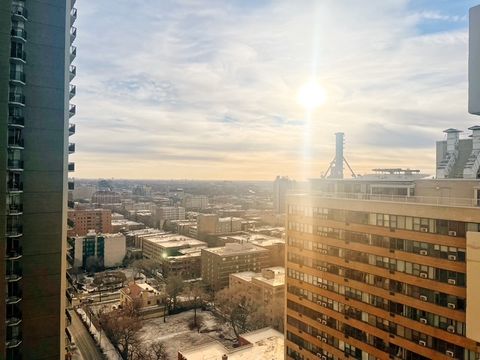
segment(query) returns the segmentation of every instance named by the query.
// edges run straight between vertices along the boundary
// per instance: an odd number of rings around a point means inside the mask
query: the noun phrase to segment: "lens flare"
[[[315,82],[316,81],[311,80],[305,84],[301,87],[298,93],[297,99],[298,103],[306,109],[310,111],[316,108],[321,106],[325,103],[326,99],[326,93],[324,88]]]

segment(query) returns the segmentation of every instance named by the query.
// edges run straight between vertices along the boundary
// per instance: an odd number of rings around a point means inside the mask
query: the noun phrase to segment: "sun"
[[[312,110],[323,105],[326,100],[326,92],[324,88],[313,80],[311,80],[305,84],[300,88],[298,93],[297,98],[298,103],[308,110]]]

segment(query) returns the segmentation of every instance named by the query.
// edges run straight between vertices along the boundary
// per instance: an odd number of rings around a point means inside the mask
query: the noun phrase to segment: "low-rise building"
[[[166,221],[171,220],[185,220],[185,208],[176,206],[163,206],[157,208],[156,213],[155,219],[156,223],[155,225],[160,228],[164,226]]]
[[[116,267],[122,265],[124,259],[126,254],[126,239],[124,235],[119,233],[113,234],[97,234],[94,230],[83,236],[74,237],[74,266],[85,268],[95,264],[95,267],[103,267],[107,268]]]
[[[202,345],[198,345],[189,349],[178,351],[178,360],[248,360],[252,359],[259,360],[284,359],[284,335],[276,330],[269,328],[265,328],[240,335],[239,340],[240,347],[233,349],[227,348],[219,342],[215,341]]]
[[[204,282],[208,284],[212,290],[218,290],[228,286],[229,279],[229,275],[233,273],[248,271],[259,272],[264,268],[270,266],[269,254],[269,250],[263,248],[249,243],[228,243],[221,247],[202,249],[201,257],[202,269],[201,273]]]
[[[135,283],[131,283],[120,291],[120,303],[123,308],[136,305],[139,309],[143,309],[149,307],[161,305],[163,300],[164,296],[161,292],[155,289],[151,286],[145,283],[139,284]]]
[[[118,220],[112,220],[111,223],[112,230],[113,232],[126,231],[137,230],[145,228],[145,224],[138,222],[130,220],[125,219],[122,219]]]
[[[258,308],[262,308],[266,316],[267,325],[271,326],[280,331],[283,331],[284,309],[284,305],[285,297],[284,293],[285,287],[285,269],[282,267],[269,267],[271,268],[262,269],[261,273],[250,272],[252,271],[230,274],[229,287],[239,293],[244,294],[248,302],[255,304]]]
[[[189,210],[193,209],[196,210],[201,210],[207,208],[208,204],[208,197],[204,195],[197,195],[185,194],[184,198],[182,199],[182,203],[183,207]]]

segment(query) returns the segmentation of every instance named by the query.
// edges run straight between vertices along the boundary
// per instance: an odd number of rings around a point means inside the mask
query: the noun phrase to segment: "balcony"
[[[72,44],[73,42],[76,38],[77,34],[77,28],[72,26],[70,29],[70,40]]]
[[[9,170],[16,171],[23,171],[24,164],[23,160],[16,160],[8,159],[7,165]]]
[[[18,306],[16,305],[9,305],[11,306],[7,306],[6,317],[6,322],[7,326],[16,326],[20,324],[22,320],[22,313]]]
[[[73,62],[76,57],[76,54],[77,50],[76,46],[73,46],[73,44],[70,48],[70,62]]]
[[[24,127],[24,116],[10,115],[8,117],[8,124],[9,126],[18,127]]]
[[[18,136],[9,136],[8,139],[8,147],[19,148],[24,148],[24,139]]]
[[[68,322],[71,324],[72,320],[72,317],[68,309],[65,309],[65,314]]]
[[[73,162],[69,162],[68,165],[68,171],[71,172],[75,171],[75,163]]]
[[[25,63],[27,58],[26,56],[26,52],[17,48],[13,48],[13,46],[11,49],[10,58],[14,60],[17,60],[21,62]]]
[[[23,226],[18,224],[10,225],[7,224],[6,231],[6,236],[9,237],[17,237],[22,236],[23,232]]]
[[[76,113],[76,105],[72,104],[70,104],[69,115],[70,118],[74,116]]]
[[[16,181],[10,180],[8,181],[7,182],[7,189],[9,193],[22,192],[23,190],[23,182],[19,181]]]
[[[70,81],[71,81],[75,78],[76,74],[76,66],[74,65],[70,65],[69,70],[70,77]]]
[[[27,34],[25,30],[21,28],[12,28],[11,31],[11,36],[14,38],[19,39],[25,42],[27,39]]]
[[[69,180],[68,183],[68,189],[69,191],[73,191],[75,187],[74,185],[74,181],[73,180]]]
[[[71,136],[75,134],[75,131],[76,127],[74,123],[70,123],[69,126],[69,136]]]
[[[77,9],[73,7],[71,10],[70,14],[71,18],[71,24],[73,25],[77,18]]]
[[[68,200],[67,203],[68,208],[70,209],[74,209],[75,205],[75,202],[71,200]]]
[[[11,260],[17,260],[21,258],[23,253],[23,248],[19,245],[15,246],[13,246],[7,247],[6,252],[6,259]]]
[[[15,93],[9,93],[9,102],[14,104],[24,106],[25,104],[25,97],[23,94]]]
[[[69,228],[74,228],[75,224],[73,220],[69,219],[67,219],[67,224]],[[74,246],[73,244],[72,246]]]
[[[7,337],[6,343],[6,347],[9,348],[15,348],[19,346],[22,342],[21,334],[16,336],[11,337]]]
[[[22,299],[22,295],[20,290],[16,291],[11,294],[9,293],[6,298],[6,304],[15,304],[19,303]]]
[[[76,94],[76,86],[71,84],[70,85],[69,91],[69,95],[70,101]]]
[[[23,213],[23,204],[7,204],[6,210],[8,215],[19,215]]]
[[[75,143],[69,143],[68,150],[69,154],[71,154],[75,153]]]
[[[10,82],[25,85],[26,81],[26,77],[24,72],[22,71],[10,71]]]
[[[6,280],[9,282],[16,282],[22,279],[22,273],[21,269],[7,269],[6,276]]]
[[[12,18],[16,20],[16,21],[20,20],[23,21],[28,20],[28,12],[26,8],[20,5],[17,5],[12,7]]]

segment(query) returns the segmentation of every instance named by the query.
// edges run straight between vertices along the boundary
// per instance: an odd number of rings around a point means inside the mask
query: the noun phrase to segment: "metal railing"
[[[26,76],[24,72],[22,71],[10,71],[10,80],[13,81],[18,81],[22,83],[25,83],[26,81]]]
[[[26,62],[27,57],[26,56],[26,52],[17,48],[13,48],[12,46],[11,50],[10,57],[15,59],[19,59],[25,62]]]
[[[308,193],[292,193],[291,195],[309,196],[326,198],[351,200],[374,201],[389,202],[406,203],[443,206],[460,207],[480,207],[480,199],[468,198],[446,197],[422,196],[385,195],[377,194],[354,193],[330,192],[314,192]]]
[[[9,93],[9,102],[18,103],[24,105],[25,105],[25,97],[23,94],[15,93]]]
[[[12,7],[12,15],[16,16],[20,16],[26,19],[28,19],[28,12],[26,8],[20,5],[17,5]]]
[[[11,36],[18,37],[24,40],[27,40],[27,33],[24,29],[20,28],[12,28],[11,31]]]

